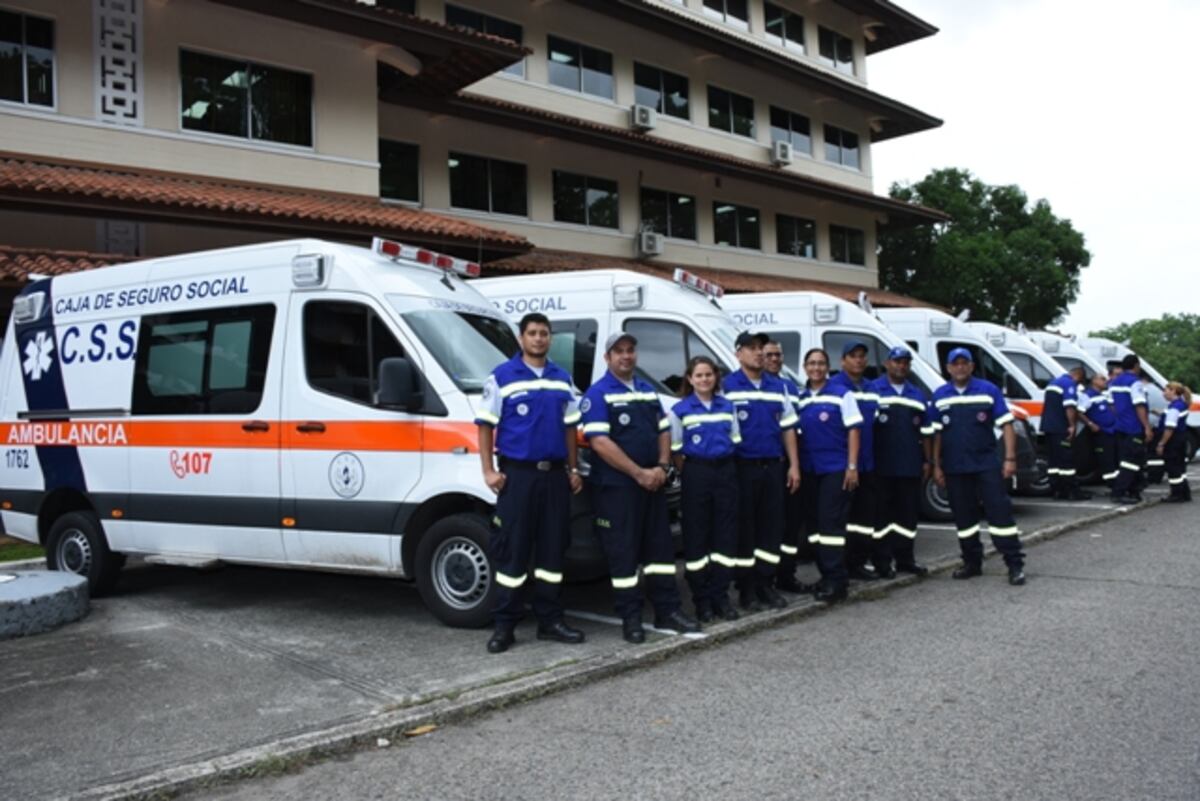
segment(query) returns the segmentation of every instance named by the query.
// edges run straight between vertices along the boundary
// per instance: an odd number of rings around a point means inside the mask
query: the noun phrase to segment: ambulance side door
[[[379,364],[385,358],[406,357],[417,374],[421,372],[414,349],[399,336],[379,303],[370,295],[348,292],[322,292],[318,295],[295,291],[290,302],[286,352],[287,376],[283,412],[283,489],[285,521],[283,540],[290,564],[349,568],[370,573],[396,571],[399,550],[394,547],[401,505],[420,481],[423,465],[424,420],[420,415],[376,405]]]

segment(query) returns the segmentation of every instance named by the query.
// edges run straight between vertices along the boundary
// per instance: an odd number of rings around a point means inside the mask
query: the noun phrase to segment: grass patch
[[[44,557],[45,553],[43,548],[39,546],[22,542],[14,543],[0,543],[0,563],[27,559],[40,558]]]

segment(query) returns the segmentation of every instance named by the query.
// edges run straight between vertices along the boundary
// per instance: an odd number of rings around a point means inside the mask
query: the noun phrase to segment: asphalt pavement
[[[1087,799],[1091,801],[1196,801],[1200,791],[1200,505],[1162,505],[1065,535],[1030,551],[1028,586],[1011,588],[992,559],[984,577],[961,583],[943,575],[869,603],[856,603],[663,664],[482,717],[280,777],[234,785],[202,795],[208,799],[263,801],[290,799],[762,798],[877,799]]]

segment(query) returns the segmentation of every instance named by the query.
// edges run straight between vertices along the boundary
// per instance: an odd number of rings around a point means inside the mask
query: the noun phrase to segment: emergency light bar
[[[40,291],[18,296],[13,300],[12,309],[15,322],[22,324],[32,322],[40,318],[45,307],[46,294]]]
[[[1042,348],[1048,353],[1055,353],[1059,351],[1059,346],[1060,344],[1058,340],[1053,340],[1047,339],[1042,341]]]
[[[396,260],[403,259],[435,267],[467,277],[475,278],[481,276],[481,268],[479,264],[429,250],[376,237],[372,241],[371,251]]]
[[[714,283],[701,278],[680,268],[676,268],[673,277],[674,282],[682,286],[699,292],[711,298],[718,299],[723,298],[724,292],[722,287]]]
[[[1006,336],[1004,332],[988,332],[987,337],[988,341],[995,346],[1003,346],[1006,340]]]

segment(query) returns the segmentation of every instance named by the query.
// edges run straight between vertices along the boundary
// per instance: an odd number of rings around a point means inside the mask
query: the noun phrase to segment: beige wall
[[[0,149],[28,154],[364,194],[377,192],[377,140],[375,59],[364,42],[198,0],[160,0],[144,3],[144,126],[140,129],[97,122],[95,109],[94,31],[89,0],[5,0],[5,6],[55,19],[58,108],[51,110],[0,103],[0,122],[5,130]],[[182,131],[180,124],[179,52],[181,47],[312,73],[314,80],[314,147],[298,148]]]
[[[380,108],[381,136],[420,145],[422,207],[463,217],[526,236],[537,246],[621,256],[634,256],[634,236],[640,225],[639,186],[688,194],[696,197],[698,242],[669,239],[663,261],[860,284],[876,284],[875,213],[786,191],[651,161],[634,160],[621,153],[582,146],[549,137],[538,137],[443,116],[436,117],[385,103]],[[524,163],[527,167],[529,214],[526,219],[450,208],[447,159],[451,150]],[[620,231],[553,222],[552,173],[555,169],[619,181]],[[713,244],[712,203],[719,200],[754,207],[760,210],[762,250],[736,249]],[[809,260],[776,254],[775,213],[782,213],[818,221],[818,260]],[[836,264],[829,260],[828,223],[864,229],[866,236],[867,266]]]

